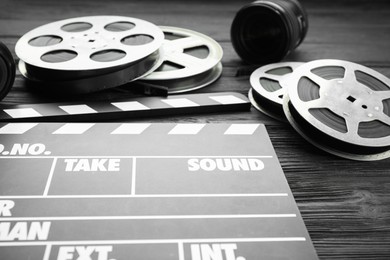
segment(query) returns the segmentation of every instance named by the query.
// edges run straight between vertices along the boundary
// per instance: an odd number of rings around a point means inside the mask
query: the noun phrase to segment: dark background
[[[140,119],[136,121],[167,122],[233,122],[264,123],[268,131],[286,176],[318,253],[321,259],[390,259],[390,159],[373,162],[360,162],[339,158],[319,150],[300,137],[289,125],[278,122],[258,112],[252,108],[250,112],[180,116]],[[230,27],[235,14],[247,1],[166,1],[150,0],[146,1],[92,0],[80,1],[20,0],[0,0],[0,40],[10,48],[15,58],[14,48],[17,41],[23,34],[36,27],[53,21],[75,17],[93,15],[122,15],[144,19],[159,25],[175,26],[194,30],[210,36],[220,43],[224,51],[222,77],[214,84],[197,92],[235,91],[246,95],[250,87],[248,75],[259,66],[246,64],[239,59],[230,42]],[[390,77],[390,0],[348,0],[340,1],[306,0],[301,2],[309,14],[309,30],[304,42],[284,61],[309,61],[319,59],[341,59],[359,63],[374,69]],[[66,98],[49,96],[26,88],[23,78],[18,71],[13,89],[1,103],[12,104],[59,101]],[[95,94],[71,97],[70,100],[104,100],[132,95],[127,91],[114,89]]]

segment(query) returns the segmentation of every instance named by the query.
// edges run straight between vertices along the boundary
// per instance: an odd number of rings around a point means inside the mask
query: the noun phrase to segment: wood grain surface
[[[339,158],[317,149],[298,135],[291,126],[272,119],[252,108],[250,112],[194,115],[141,119],[137,121],[166,122],[208,122],[212,123],[233,122],[264,123],[268,131],[277,154],[320,259],[390,259],[390,159],[373,162],[360,162]],[[230,42],[230,27],[235,14],[247,1],[219,1],[215,0],[201,1],[165,1],[151,0],[145,1],[105,0],[63,1],[41,0],[0,0],[0,39],[11,49],[16,60],[14,49],[17,40],[26,32],[40,25],[67,18],[92,15],[120,15],[136,17],[150,21],[158,25],[176,26],[194,30],[209,35],[220,43],[224,51],[222,76],[215,84],[196,92],[209,92],[232,91],[246,94],[250,88],[249,74],[259,66],[246,64],[239,59]],[[306,0],[301,2],[309,14],[309,31],[304,41],[285,61],[307,61],[326,58],[334,58],[356,62],[374,69],[390,77],[390,0],[337,0],[333,1],[317,0]],[[63,100],[104,100],[133,95],[124,87],[88,95],[68,97],[60,97],[50,96],[26,87],[24,79],[18,71],[13,89],[1,104],[15,104],[41,102],[53,102]]]

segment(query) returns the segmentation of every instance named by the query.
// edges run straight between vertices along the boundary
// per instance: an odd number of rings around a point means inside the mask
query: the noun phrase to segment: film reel
[[[302,63],[300,62],[284,62],[280,63],[275,63],[260,67],[253,72],[250,77],[250,83],[252,87],[249,91],[248,96],[253,106],[258,110],[275,119],[286,122],[287,121],[283,109],[283,97],[286,91],[290,76]]]
[[[128,82],[128,78],[132,78],[135,80],[142,76],[143,71],[135,68],[141,65],[124,67],[120,70],[106,73],[101,75],[97,74],[96,76],[76,79],[70,79],[58,81],[51,81],[38,79],[31,76],[28,71],[29,67],[20,59],[18,66],[19,70],[23,76],[31,80],[30,85],[42,89],[51,91],[55,93],[68,93],[72,94],[93,92],[122,85]],[[159,52],[155,52],[154,54],[150,55],[144,60],[139,63],[144,64],[144,66],[151,67],[146,64],[150,63],[152,70],[156,68],[155,62],[155,59],[158,59]],[[160,66],[160,63],[156,64]]]
[[[317,60],[305,64],[296,69],[291,76],[287,95],[285,95],[283,107],[288,120],[292,125],[303,137],[316,146],[328,152],[345,158],[357,160],[378,160],[390,157],[390,80],[383,75],[367,67],[351,62],[336,60]]]
[[[118,16],[91,16],[63,20],[47,24],[32,30],[21,37],[15,47],[16,53],[20,59],[23,75],[29,79],[49,86],[69,86],[69,82],[74,82],[80,80],[85,82],[77,84],[82,88],[70,88],[70,90],[82,93],[95,91],[120,85],[144,76],[161,65],[159,50],[163,42],[164,36],[163,32],[155,25],[146,21],[134,18]],[[116,79],[112,84],[110,80],[101,80],[104,75],[115,75]],[[86,81],[93,84],[85,84]],[[95,80],[96,76],[100,80]]]
[[[0,43],[0,100],[2,100],[8,93],[12,87],[14,82],[15,76],[15,63],[12,55],[8,48],[1,42]]]
[[[222,67],[221,60],[223,55],[223,51],[220,45],[213,39],[203,34],[191,30],[173,27],[161,26],[165,36],[165,40],[162,47],[163,61],[162,65],[156,70],[142,79],[146,83],[163,86],[168,88],[168,93],[170,94],[187,92],[207,86],[217,80],[220,76],[222,72]]]

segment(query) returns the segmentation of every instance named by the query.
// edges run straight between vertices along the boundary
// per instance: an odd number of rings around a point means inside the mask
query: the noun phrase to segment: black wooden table
[[[372,162],[360,162],[339,158],[319,150],[299,136],[288,124],[283,124],[264,115],[252,108],[250,112],[192,115],[141,119],[141,121],[162,122],[245,122],[265,124],[281,164],[319,256],[322,259],[390,259],[390,159]],[[136,17],[150,21],[158,25],[175,26],[195,30],[210,36],[220,43],[224,51],[222,77],[214,84],[197,92],[210,92],[233,91],[242,93],[246,95],[250,87],[249,76],[257,66],[244,64],[236,54],[230,42],[230,28],[235,12],[248,1],[161,1],[89,0],[81,1],[71,0],[61,1],[39,0],[0,0],[0,38],[12,51],[15,58],[14,48],[17,41],[24,33],[40,25],[67,18],[92,15],[119,15]],[[309,31],[307,37],[297,50],[284,60],[289,61],[307,61],[326,58],[349,60],[372,68],[390,77],[390,2],[386,0],[339,0],[335,1],[315,0],[301,1],[309,15]],[[25,87],[25,79],[18,73],[12,90],[2,103],[13,104],[63,101],[64,98],[44,95]],[[128,92],[114,89],[91,95],[72,97],[72,100],[105,100],[113,98],[131,96]]]

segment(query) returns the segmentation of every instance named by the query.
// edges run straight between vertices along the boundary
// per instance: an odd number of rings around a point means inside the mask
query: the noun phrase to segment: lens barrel
[[[12,87],[14,82],[15,76],[15,63],[12,55],[8,48],[1,41],[0,44],[0,100],[2,100],[8,93]]]
[[[306,36],[308,28],[308,20],[306,12],[297,0],[259,0],[244,6],[238,11],[231,26],[231,40],[234,48],[237,53],[244,61],[254,64],[265,64],[280,61],[300,44]]]

